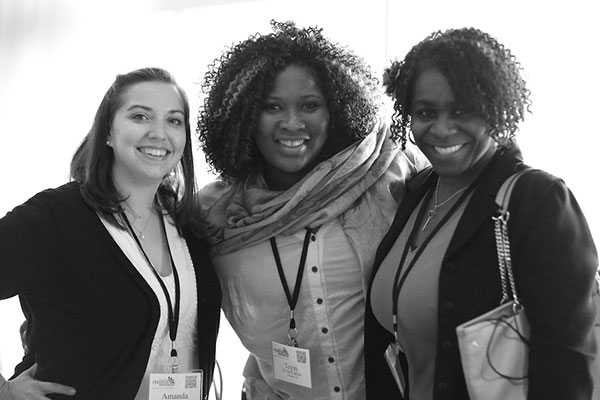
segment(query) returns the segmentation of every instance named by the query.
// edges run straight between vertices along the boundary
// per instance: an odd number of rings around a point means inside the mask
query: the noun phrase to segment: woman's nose
[[[457,131],[456,123],[451,118],[445,117],[439,117],[434,123],[431,129],[432,133],[439,135],[451,135],[456,133]]]
[[[284,117],[281,123],[282,128],[286,129],[290,131],[296,131],[304,129],[306,125],[301,116],[297,111],[289,111]]]
[[[150,125],[150,129],[148,133],[149,137],[161,140],[166,138],[166,132],[167,128],[166,124],[162,123],[158,122],[160,123],[154,123]]]

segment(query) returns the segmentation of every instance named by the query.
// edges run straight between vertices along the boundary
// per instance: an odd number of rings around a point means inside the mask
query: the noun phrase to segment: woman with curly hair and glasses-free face
[[[405,368],[403,374],[408,383],[408,397],[412,400],[469,399],[457,341],[456,327],[497,307],[502,297],[494,231],[495,197],[502,183],[516,171],[527,169],[515,140],[515,133],[530,104],[529,93],[521,76],[521,69],[511,52],[486,33],[470,28],[435,32],[411,49],[404,59],[393,63],[384,73],[384,86],[395,101],[392,131],[398,136],[405,139],[410,129],[417,145],[432,164],[408,183],[405,195],[390,229],[378,248],[368,298],[365,332],[366,348],[367,399],[402,399],[384,357],[389,344],[401,348],[396,361]],[[521,177],[512,194],[508,226],[517,290],[531,326],[529,345],[528,399],[590,399],[592,391],[591,360],[595,348],[592,332],[594,309],[591,299],[598,260],[594,243],[584,217],[574,197],[562,180],[535,169]]]
[[[204,393],[208,391],[215,361],[214,356],[220,313],[220,286],[211,264],[206,243],[198,238],[190,224],[195,191],[189,104],[184,92],[168,72],[158,68],[144,68],[117,76],[100,103],[92,127],[73,157],[71,164],[71,183],[39,193],[0,220],[0,299],[18,295],[27,321],[24,341],[26,353],[13,378],[7,381],[0,375],[0,398],[4,400],[62,398],[67,395],[77,399],[148,399],[152,381],[164,379],[163,374],[181,381],[200,376],[188,374],[193,370],[204,370]]]
[[[348,50],[330,42],[315,28],[299,29],[293,23],[272,23],[274,33],[253,36],[229,49],[205,76],[206,101],[198,122],[198,133],[208,161],[223,178],[200,191],[201,218],[209,235],[213,259],[224,293],[223,309],[230,323],[251,354],[244,370],[246,395],[251,399],[364,399],[363,332],[366,285],[378,240],[387,229],[404,188],[401,182],[420,168],[412,153],[402,153],[378,118],[379,106],[378,83],[362,60]]]

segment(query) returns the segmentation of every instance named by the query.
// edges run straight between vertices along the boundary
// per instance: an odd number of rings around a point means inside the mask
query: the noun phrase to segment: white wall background
[[[0,216],[40,190],[60,185],[67,180],[70,157],[90,126],[97,106],[115,75],[145,66],[160,66],[171,71],[188,93],[193,111],[201,105],[200,82],[210,62],[227,46],[257,32],[269,32],[269,19],[294,20],[301,26],[318,25],[331,38],[350,47],[365,58],[379,74],[392,58],[404,56],[411,46],[434,30],[473,25],[489,32],[511,49],[523,65],[534,103],[531,114],[522,126],[519,142],[529,163],[564,178],[580,202],[597,242],[600,237],[600,213],[597,198],[597,138],[600,134],[595,118],[600,90],[597,21],[593,0],[547,1],[510,0],[498,1],[470,0],[432,0],[425,2],[397,0],[71,0],[0,0],[0,172],[5,179],[0,198]],[[224,372],[224,400],[238,399],[246,353],[223,317],[218,346],[218,357]],[[8,378],[21,355],[18,327],[23,319],[15,299],[0,302],[0,372]],[[199,185],[212,180],[199,149],[196,155]]]

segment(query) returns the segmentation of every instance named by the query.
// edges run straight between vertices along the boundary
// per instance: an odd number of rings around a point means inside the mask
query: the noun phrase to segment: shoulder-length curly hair
[[[123,101],[123,94],[131,87],[137,84],[147,82],[159,82],[173,85],[181,96],[184,108],[184,121],[186,136],[186,142],[180,164],[173,173],[165,177],[158,190],[158,197],[166,212],[172,216],[179,228],[189,221],[193,211],[193,207],[195,187],[194,166],[192,150],[189,101],[184,91],[169,72],[159,68],[141,68],[125,74],[118,75],[104,96],[96,112],[92,127],[74,154],[70,167],[71,178],[80,183],[80,190],[84,199],[89,206],[106,217],[108,221],[116,226],[125,228],[114,215],[122,211],[121,202],[126,200],[116,189],[112,175],[114,156],[112,148],[108,146],[107,142],[114,117]]]
[[[293,22],[282,23],[271,21],[273,32],[265,35],[256,34],[226,50],[210,67],[204,78],[202,87],[207,96],[200,111],[197,127],[197,134],[208,163],[213,171],[228,179],[243,179],[263,165],[264,160],[254,143],[253,138],[266,97],[272,90],[276,76],[288,66],[293,65],[309,68],[314,73],[324,95],[330,116],[327,140],[319,159],[324,160],[367,135],[374,126],[381,101],[379,83],[364,60],[346,48],[332,42],[324,37],[318,28],[297,28]]]
[[[396,61],[385,70],[383,78],[386,93],[394,99],[394,112],[391,126],[393,137],[405,145],[412,109],[413,92],[416,79],[425,69],[438,69],[447,80],[458,102],[462,103],[484,118],[490,128],[489,134],[500,146],[508,146],[513,143],[518,127],[530,105],[529,92],[521,75],[521,67],[511,52],[490,35],[475,28],[463,28],[434,32],[411,49],[402,61]]]

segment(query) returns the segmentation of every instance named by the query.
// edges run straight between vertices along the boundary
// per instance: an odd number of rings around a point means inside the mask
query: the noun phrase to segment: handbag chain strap
[[[509,176],[500,188],[496,197],[495,201],[499,208],[497,214],[492,217],[495,227],[494,226],[498,261],[501,283],[502,295],[501,304],[512,301],[515,312],[522,307],[518,298],[512,266],[508,233],[508,222],[510,215],[508,208],[512,191],[519,177],[530,170],[526,169]]]

